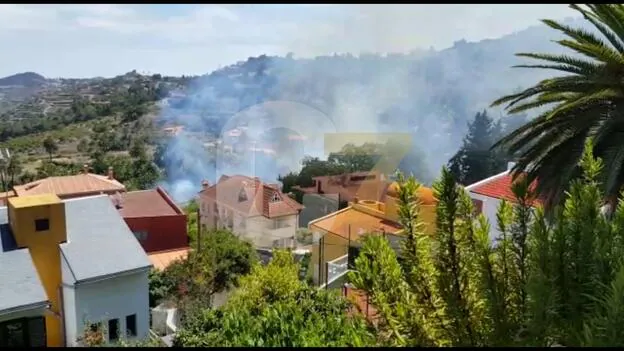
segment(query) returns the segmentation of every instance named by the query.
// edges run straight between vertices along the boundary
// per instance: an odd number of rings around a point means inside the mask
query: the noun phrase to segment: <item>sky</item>
[[[150,4],[139,5],[119,4],[45,4],[0,4],[0,77],[27,71],[34,71],[50,78],[63,77],[79,78],[100,76],[111,77],[136,69],[139,73],[159,73],[167,75],[199,75],[258,55],[283,55],[292,52],[296,58],[338,53],[407,52],[417,49],[443,49],[462,39],[473,41],[496,38],[539,24],[539,18],[562,19],[576,16],[576,12],[561,4],[508,4],[504,5],[462,4],[359,5],[303,4],[231,4],[227,5],[205,4],[182,5]]]

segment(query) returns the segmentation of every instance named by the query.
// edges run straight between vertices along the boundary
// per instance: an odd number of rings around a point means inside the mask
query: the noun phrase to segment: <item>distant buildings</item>
[[[202,185],[202,189],[199,194],[200,216],[201,224],[209,229],[218,228],[227,228],[249,240],[258,248],[290,247],[294,246],[299,214],[304,207],[281,192],[277,185],[263,183],[257,178],[252,178],[240,175],[222,176],[217,183],[211,186],[206,181]]]
[[[143,250],[119,215],[108,197],[100,196],[63,200],[53,194],[41,194],[15,197],[8,200],[8,206],[0,209],[0,347],[76,346],[85,329],[101,326],[105,333],[105,339],[112,341],[126,334],[130,337],[145,338],[149,331],[149,298],[148,273],[152,265]]]

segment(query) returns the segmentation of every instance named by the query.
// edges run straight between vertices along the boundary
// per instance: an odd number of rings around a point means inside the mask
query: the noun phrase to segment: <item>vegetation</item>
[[[302,162],[302,168],[299,173],[291,172],[278,178],[283,185],[282,191],[286,193],[293,192],[297,201],[302,203],[303,199],[303,193],[294,189],[293,186],[308,187],[313,185],[313,178],[319,176],[328,176],[363,171],[371,171],[375,169],[387,169],[385,162],[391,162],[389,155],[396,155],[402,152],[392,152],[397,149],[397,145],[391,142],[384,144],[368,143],[358,146],[351,144],[346,144],[340,152],[330,153],[326,161],[313,157],[306,157]],[[425,168],[422,165],[423,160],[420,155],[413,153],[404,158],[400,165],[398,161],[396,166],[400,167],[409,164],[411,168],[417,168],[419,173],[416,174],[426,176],[422,173]]]
[[[181,309],[183,313],[197,305],[210,306],[213,294],[223,291],[236,285],[238,277],[249,273],[253,264],[258,260],[256,252],[251,244],[238,238],[228,230],[213,230],[203,235],[201,249],[189,252],[188,258],[173,263],[162,272],[152,272],[150,276],[150,305],[155,306],[164,301],[176,302]]]
[[[600,212],[602,161],[593,158],[592,145],[588,144],[581,161],[583,177],[572,183],[563,207],[557,209],[551,221],[547,221],[542,208],[529,209],[536,196],[529,191],[526,178],[520,178],[513,188],[517,203],[502,202],[499,208],[497,224],[500,234],[492,244],[489,224],[482,214],[475,217],[470,199],[445,168],[434,186],[435,195],[439,201],[437,208],[437,231],[435,236],[425,236],[418,221],[418,201],[414,194],[419,185],[414,178],[400,178],[400,217],[407,236],[399,253],[394,252],[382,236],[367,236],[350,278],[355,286],[368,292],[381,317],[376,331],[385,343],[398,346],[588,346],[623,345],[624,340],[619,323],[622,317],[621,299],[624,270],[622,263],[624,212],[624,200],[620,203],[611,221]]]
[[[346,312],[348,305],[346,300],[333,291],[321,290],[311,287],[299,279],[299,267],[294,261],[292,254],[286,251],[276,251],[271,261],[267,266],[255,265],[250,275],[243,277],[239,288],[224,306],[218,309],[202,309],[185,320],[182,328],[176,336],[174,346],[197,346],[202,347],[221,346],[305,347],[312,346],[360,346],[373,345],[376,339],[360,316],[349,316]]]
[[[610,166],[601,176],[601,186],[613,206],[624,181],[624,154],[620,150],[622,146],[622,123],[619,118],[624,96],[621,83],[623,75],[624,36],[621,27],[624,22],[624,6],[619,4],[588,5],[584,6],[570,5],[577,11],[593,26],[602,37],[578,28],[573,28],[551,20],[542,20],[546,25],[559,31],[568,38],[556,42],[566,48],[574,51],[574,55],[559,55],[535,53],[521,53],[517,56],[541,60],[541,64],[517,66],[532,68],[557,70],[564,75],[542,81],[516,94],[506,96],[495,101],[493,105],[505,104],[511,114],[546,107],[545,111],[525,125],[502,139],[497,145],[503,146],[511,152],[520,154],[515,171],[527,170],[529,181],[539,179],[537,191],[546,201],[548,206],[555,204],[562,198],[570,180],[581,175],[577,163],[581,156],[586,138],[594,138],[595,152]]]
[[[468,126],[468,132],[463,141],[463,144],[455,155],[450,159],[448,167],[451,172],[459,183],[467,185],[472,184],[478,181],[505,170],[506,165],[504,155],[499,151],[491,150],[491,146],[502,136],[502,132],[501,120],[495,122],[488,116],[486,111],[476,114],[474,119]]]

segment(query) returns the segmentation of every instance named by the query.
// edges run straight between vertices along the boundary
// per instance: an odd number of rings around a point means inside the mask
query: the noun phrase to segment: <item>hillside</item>
[[[493,100],[549,76],[553,72],[511,68],[523,61],[513,55],[518,52],[557,52],[561,50],[551,41],[558,38],[558,32],[540,25],[501,38],[471,43],[461,40],[448,49],[414,54],[366,55],[337,55],[303,59],[283,57],[258,56],[207,74],[193,81],[187,95],[170,99],[161,116],[161,123],[186,126],[187,130],[219,133],[255,121],[254,126],[245,126],[251,134],[261,134],[262,129],[281,127],[287,127],[301,133],[317,130],[324,124],[332,125],[327,131],[353,132],[408,132],[412,134],[415,145],[414,151],[424,157],[430,174],[437,174],[439,169],[457,149],[466,131],[467,122],[474,117],[476,112],[488,107]],[[186,145],[178,149],[172,145],[169,156],[172,166],[173,181],[186,181],[196,185],[208,171],[219,173],[219,165],[209,165]],[[277,101],[288,103],[265,104],[263,114],[283,115],[260,123],[251,111],[239,113],[252,106]],[[255,173],[271,178],[277,172],[275,163],[255,162]],[[322,144],[316,146],[307,143],[305,153],[322,154]],[[503,116],[501,109],[491,110],[493,116]],[[285,119],[292,120],[291,126],[283,125]],[[189,165],[190,169],[179,169],[182,163]],[[313,118],[307,115],[311,110],[318,114]],[[572,25],[579,25],[580,21],[566,21]]]
[[[32,72],[24,72],[5,77],[0,79],[0,87],[7,86],[19,86],[30,87],[39,86],[45,84],[46,78],[39,74]]]

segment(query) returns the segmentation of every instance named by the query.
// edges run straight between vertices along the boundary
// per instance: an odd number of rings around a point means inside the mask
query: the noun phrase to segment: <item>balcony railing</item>
[[[326,283],[322,284],[319,288],[325,288],[326,286],[331,284],[337,280],[345,275],[348,271],[348,259],[349,255],[347,254],[331,261],[327,262],[327,278]]]

